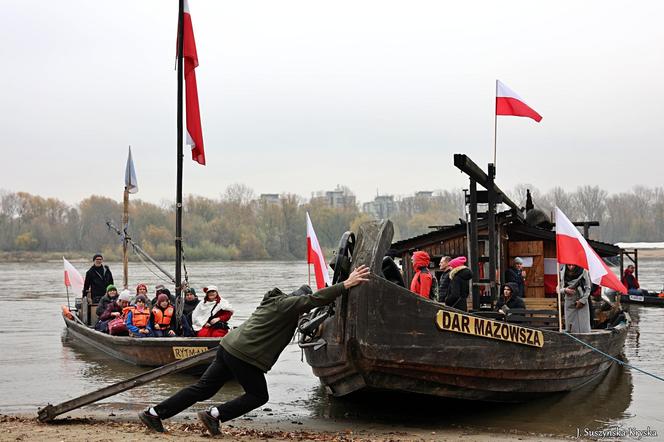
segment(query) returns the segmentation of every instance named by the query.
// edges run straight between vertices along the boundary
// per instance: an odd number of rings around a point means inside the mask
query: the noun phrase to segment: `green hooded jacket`
[[[260,304],[249,318],[237,328],[233,329],[221,339],[220,345],[229,353],[239,359],[255,366],[265,372],[269,371],[293,337],[300,315],[309,311],[314,308],[331,303],[339,296],[348,293],[342,282],[323,289],[309,295],[294,295],[286,294],[277,288],[267,292]]]

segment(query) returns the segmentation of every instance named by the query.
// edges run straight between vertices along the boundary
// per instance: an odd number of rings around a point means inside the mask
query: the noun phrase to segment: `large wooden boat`
[[[370,281],[354,288],[336,302],[334,315],[323,322],[309,344],[303,344],[307,361],[330,394],[340,397],[359,390],[384,390],[419,393],[452,398],[495,401],[519,401],[546,394],[573,390],[603,375],[612,364],[611,360],[579,342],[569,335],[555,330],[517,325],[495,319],[496,314],[480,311],[465,313],[421,297],[383,278],[381,270],[384,255],[391,243],[393,231],[391,222],[383,221],[361,225],[352,259],[352,266],[366,264],[373,270]],[[615,358],[621,353],[630,321],[627,315],[627,321],[609,330],[594,330],[590,333],[574,335],[578,339]]]
[[[97,349],[111,356],[126,362],[140,366],[157,367],[204,352],[219,345],[219,338],[195,338],[179,337],[157,338],[135,338],[127,336],[114,336],[100,332],[87,325],[77,317],[71,319],[63,315],[68,334],[73,338],[83,344]]]

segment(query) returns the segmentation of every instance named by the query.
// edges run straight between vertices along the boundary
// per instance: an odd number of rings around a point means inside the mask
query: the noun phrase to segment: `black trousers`
[[[224,422],[242,415],[266,403],[269,399],[265,377],[264,373],[258,368],[231,355],[219,346],[216,358],[203,374],[196,384],[186,387],[154,407],[160,418],[164,419],[172,417],[197,402],[208,399],[218,392],[225,383],[235,378],[244,390],[244,394],[230,401],[217,406],[220,421]]]

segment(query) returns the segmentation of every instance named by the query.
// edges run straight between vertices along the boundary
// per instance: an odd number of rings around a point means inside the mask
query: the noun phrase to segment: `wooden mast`
[[[184,0],[179,0],[178,24],[177,73],[177,162],[176,211],[176,221],[175,244],[176,251],[175,260],[175,285],[176,297],[181,293],[181,272],[182,250],[182,203],[183,149],[183,50],[184,46],[183,39]]]
[[[124,189],[123,208],[123,218],[122,222],[123,236],[123,288],[128,290],[128,231],[128,222],[129,218],[128,214],[129,200],[129,190],[126,184]]]

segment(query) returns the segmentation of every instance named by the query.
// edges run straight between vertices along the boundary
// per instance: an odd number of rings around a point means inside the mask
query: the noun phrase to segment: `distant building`
[[[403,198],[399,203],[399,208],[401,212],[405,213],[409,216],[427,211],[433,202],[433,191],[417,191],[414,196]]]
[[[279,205],[280,203],[280,196],[279,194],[275,194],[269,193],[271,194],[261,194],[259,198],[259,201],[264,204]]]
[[[371,215],[377,219],[387,219],[389,218],[398,211],[398,206],[394,199],[394,195],[377,195],[373,201],[364,203],[362,211]]]
[[[356,206],[356,198],[350,191],[339,186],[335,190],[329,191],[320,191],[315,193],[312,197],[311,202],[313,203],[317,202],[322,203],[328,207],[335,208],[351,208]]]

